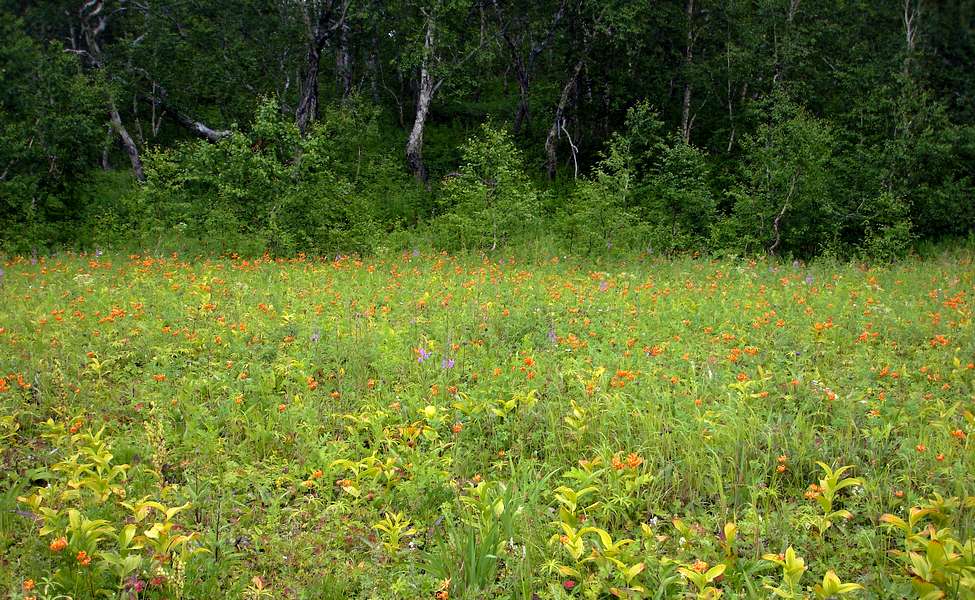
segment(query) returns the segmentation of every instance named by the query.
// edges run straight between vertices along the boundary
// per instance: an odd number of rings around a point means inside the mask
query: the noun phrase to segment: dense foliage
[[[0,7],[0,247],[6,253],[41,253],[63,247],[283,255],[376,251],[377,246],[496,249],[513,241],[551,236],[569,250],[595,253],[622,246],[666,253],[701,251],[754,255],[898,257],[920,242],[970,236],[975,224],[975,5],[970,1],[781,0],[542,0],[527,4],[510,0],[249,0],[227,3],[192,0],[56,0],[40,3],[3,0]]]
[[[736,259],[561,259],[550,254],[518,258],[504,251],[495,259],[409,252],[367,257],[187,260],[180,256],[65,255],[5,261],[0,293],[0,595],[14,599],[266,598],[482,600],[792,598],[975,598],[975,339],[972,335],[973,254],[963,251],[881,267]],[[455,192],[461,215],[496,219],[479,179],[491,174],[532,208],[491,150],[505,145],[503,136],[491,147],[469,146]]]

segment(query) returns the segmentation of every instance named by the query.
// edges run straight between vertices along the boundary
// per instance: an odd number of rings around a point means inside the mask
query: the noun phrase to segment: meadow
[[[5,261],[0,284],[0,596],[12,598],[507,598],[525,600],[567,598],[975,598],[975,337],[972,326],[973,254],[957,251],[885,265],[631,256],[593,260],[546,256],[491,258],[412,252],[367,258],[216,259],[88,254]]]

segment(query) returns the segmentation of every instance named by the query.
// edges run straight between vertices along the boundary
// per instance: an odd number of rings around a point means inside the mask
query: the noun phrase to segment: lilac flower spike
[[[417,363],[423,363],[426,359],[430,357],[430,353],[424,348],[420,347],[418,350],[418,354]]]
[[[443,369],[451,369],[453,368],[455,364],[455,360],[452,358],[446,358],[446,357],[442,359],[441,365]]]

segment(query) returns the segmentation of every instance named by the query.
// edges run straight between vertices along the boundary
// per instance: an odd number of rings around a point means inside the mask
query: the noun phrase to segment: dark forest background
[[[0,1],[0,251],[15,253],[104,248],[271,254],[367,252],[422,244],[449,250],[489,250],[532,239],[577,252],[644,251],[895,258],[925,243],[971,238],[975,215],[975,4],[970,0],[277,0],[55,0],[44,2]]]

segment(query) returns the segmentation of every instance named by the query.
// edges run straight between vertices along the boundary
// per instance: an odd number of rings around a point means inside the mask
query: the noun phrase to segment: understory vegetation
[[[642,253],[593,258],[389,252],[366,258],[212,258],[88,253],[7,260],[0,279],[0,594],[13,598],[540,598],[942,598],[975,598],[975,416],[975,339],[972,335],[973,255],[961,250],[874,267],[851,263],[661,257]],[[445,186],[444,201],[460,210],[437,215],[456,247],[485,246],[516,232],[546,199],[493,151],[504,147],[503,135],[486,129],[490,144],[465,148],[465,167]],[[624,174],[634,148],[619,142],[581,193],[624,199],[636,185]],[[693,181],[659,174],[648,185],[670,190],[659,197],[710,202]],[[211,180],[164,178],[172,196],[186,202],[197,186],[240,194]],[[156,163],[155,169],[217,151],[230,156],[248,144],[234,140]],[[353,233],[379,215],[352,211],[341,221],[315,223]],[[696,154],[678,145],[662,152],[659,164],[695,164]],[[484,201],[501,189],[517,203],[500,212]],[[691,219],[660,236],[703,236]],[[335,177],[353,188],[381,185],[346,171]],[[601,245],[616,229],[589,227],[573,225]],[[310,144],[299,154],[326,161],[330,151]],[[245,151],[239,177],[262,169]],[[253,178],[273,190],[286,173]],[[460,213],[493,225],[470,230]],[[164,185],[150,169],[148,189]]]
[[[419,247],[437,250],[498,252],[540,242],[575,255],[610,255],[618,250],[665,255],[816,257],[889,261],[935,244],[970,240],[975,224],[975,6],[968,0],[875,2],[870,0],[673,0],[650,6],[643,0],[412,0],[246,0],[241,6],[202,1],[54,0],[38,4],[1,0],[0,22],[0,254],[37,256],[65,250],[288,257],[343,254],[370,255]]]

